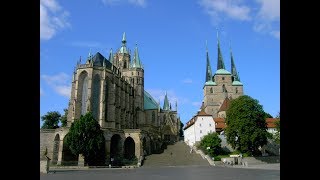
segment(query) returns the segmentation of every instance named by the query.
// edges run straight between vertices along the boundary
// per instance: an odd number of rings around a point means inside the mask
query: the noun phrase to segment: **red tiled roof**
[[[215,127],[217,128],[215,129],[224,129],[226,127],[225,120],[224,118],[214,118],[215,123],[216,123]]]
[[[274,118],[266,118],[267,127],[270,128],[275,128],[276,126],[275,122],[280,119]]]
[[[197,116],[212,116],[208,114],[204,111],[204,108],[202,108],[200,112],[197,113]]]
[[[228,111],[227,110],[229,107],[230,103],[230,99],[227,97],[226,97],[219,109],[218,112],[224,111]]]

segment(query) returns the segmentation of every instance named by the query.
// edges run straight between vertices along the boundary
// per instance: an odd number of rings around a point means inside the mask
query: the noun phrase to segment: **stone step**
[[[164,152],[160,154],[154,154],[147,156],[143,164],[143,166],[147,167],[148,166],[175,166],[194,165],[209,165],[208,161],[207,160],[202,158],[200,155],[195,153],[196,152],[190,153],[190,148],[183,141],[179,141],[172,145],[168,145]]]

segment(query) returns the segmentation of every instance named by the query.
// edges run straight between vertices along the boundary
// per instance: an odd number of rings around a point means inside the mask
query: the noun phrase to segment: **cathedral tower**
[[[233,59],[232,50],[231,53],[231,65],[232,73],[226,70],[221,50],[219,37],[217,32],[217,70],[212,78],[211,69],[207,47],[207,56],[206,81],[203,88],[204,92],[204,96],[203,105],[206,113],[212,115],[215,119],[218,115],[218,111],[220,107],[226,98],[236,98],[243,95],[243,85],[240,81],[238,72],[236,71],[235,64]]]

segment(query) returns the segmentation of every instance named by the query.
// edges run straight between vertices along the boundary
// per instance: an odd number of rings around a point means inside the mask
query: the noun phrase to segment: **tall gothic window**
[[[107,114],[108,110],[108,96],[109,86],[108,88],[109,83],[107,81],[105,84],[105,111],[104,109],[105,117],[105,121],[107,121],[107,116],[108,118]]]
[[[100,104],[100,94],[101,84],[99,75],[98,74],[94,76],[92,88],[92,100],[91,104],[93,117],[97,120],[99,120]]]
[[[152,115],[152,124],[156,123],[155,122],[155,112],[153,110]]]
[[[82,101],[81,106],[81,115],[85,115],[87,112],[87,108],[88,92],[88,76],[86,75],[83,80],[82,83],[82,89],[81,94],[82,92],[81,103]]]

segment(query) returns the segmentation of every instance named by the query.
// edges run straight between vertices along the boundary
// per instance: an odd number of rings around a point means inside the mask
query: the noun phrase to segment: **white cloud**
[[[129,3],[131,3],[138,6],[145,7],[146,7],[146,1],[144,0],[129,0]]]
[[[250,12],[250,8],[242,3],[242,1],[238,0],[200,0],[199,2],[200,4],[211,17],[216,25],[225,17],[230,18],[235,20],[246,21],[252,20],[249,14]]]
[[[268,34],[275,37],[275,38],[280,39],[280,0],[257,0],[258,3],[260,7],[256,17],[255,22],[253,27],[254,31],[264,34]]]
[[[40,0],[40,39],[44,40],[48,40],[52,38],[57,32],[59,30],[70,26],[69,22],[67,20],[68,15],[69,17],[69,13],[62,8],[56,1],[57,0]]]
[[[182,81],[182,82],[186,84],[190,84],[194,81],[191,80],[193,79],[187,78]]]
[[[40,96],[43,96],[44,94],[44,92],[42,88],[40,88]]]
[[[47,75],[41,75],[41,77],[48,85],[54,89],[54,91],[58,93],[58,94],[69,98],[71,93],[71,85],[70,87],[71,81],[71,77],[65,73],[59,73],[59,74],[51,76]]]
[[[103,4],[108,5],[119,5],[121,3],[128,3],[138,6],[142,7],[146,7],[147,3],[146,4],[146,0],[102,0]]]

